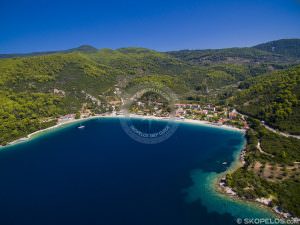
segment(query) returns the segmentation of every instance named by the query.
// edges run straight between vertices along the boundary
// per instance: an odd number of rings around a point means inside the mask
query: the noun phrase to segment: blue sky
[[[66,49],[85,44],[89,44],[99,48],[114,48],[133,46],[144,47],[162,51],[184,49],[195,49],[216,48],[250,46],[271,40],[286,38],[300,38],[300,0],[209,0],[205,1],[195,0],[173,1],[165,0],[131,0],[127,1],[115,0],[99,1],[83,0],[75,1],[13,0],[0,0],[0,53],[27,52]]]

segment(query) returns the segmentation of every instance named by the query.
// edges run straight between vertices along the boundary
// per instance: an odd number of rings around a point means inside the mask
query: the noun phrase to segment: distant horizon
[[[114,48],[104,47],[99,47],[89,44],[83,44],[64,49],[50,49],[34,51],[22,52],[12,52],[4,53],[0,52],[0,55],[5,55],[24,54],[45,53],[57,52],[66,51],[78,48],[84,46],[88,46],[96,48],[98,50],[107,49],[116,50],[124,48],[143,48],[156,51],[159,52],[169,52],[173,51],[192,50],[216,50],[221,49],[240,48],[250,48],[260,44],[262,44],[275,41],[284,40],[299,39],[300,41],[300,37],[293,37],[291,38],[282,38],[256,43],[252,45],[248,46],[231,46],[220,48],[195,48],[177,49],[173,49],[162,51],[155,49],[142,46],[126,46]]]
[[[0,38],[0,54],[6,54],[10,53],[21,54],[33,52],[56,51],[60,49],[68,49],[85,44],[95,46],[100,49],[105,48],[115,49],[128,46],[138,46],[162,52],[186,49],[218,49],[236,47],[248,47],[273,40],[300,37],[300,28],[299,24],[300,18],[300,0],[274,0],[270,1],[260,0],[230,0],[226,1],[220,0],[209,1],[205,0],[167,0],[163,1],[157,0],[130,0],[126,1],[118,0],[104,1],[89,0],[72,2],[65,0],[42,1],[38,0],[16,0],[0,2],[0,19],[1,23]]]

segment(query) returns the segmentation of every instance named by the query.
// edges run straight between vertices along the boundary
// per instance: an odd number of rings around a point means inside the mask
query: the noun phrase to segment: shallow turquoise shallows
[[[214,191],[214,182],[217,176],[228,168],[241,149],[244,143],[244,135],[239,132],[204,126],[180,123],[179,128],[169,139],[156,145],[142,144],[131,139],[121,128],[119,119],[113,118],[92,119],[83,123],[85,129],[78,129],[78,124],[74,124],[45,133],[34,138],[30,141],[0,149],[0,225],[11,225],[134,225],[227,225],[236,224],[236,218],[267,218],[272,216],[269,212],[254,205],[234,201]],[[161,127],[165,121],[151,121],[151,127]],[[136,119],[135,123],[141,127],[150,121]]]

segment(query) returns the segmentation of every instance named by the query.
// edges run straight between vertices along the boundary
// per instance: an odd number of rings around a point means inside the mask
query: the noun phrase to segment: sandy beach
[[[66,121],[62,122],[59,123],[53,126],[40,130],[34,132],[29,134],[25,137],[20,138],[14,141],[8,143],[7,145],[3,146],[0,145],[0,149],[3,148],[17,144],[22,143],[29,141],[40,134],[59,128],[76,123],[78,123],[86,121],[93,119],[102,118],[127,118],[125,117],[132,118],[144,119],[161,120],[169,120],[173,122],[186,123],[194,124],[197,125],[206,126],[223,129],[237,131],[244,133],[245,133],[245,129],[240,129],[232,126],[224,125],[220,125],[206,121],[187,119],[174,118],[164,117],[148,116],[132,114],[126,115],[117,115],[113,113],[114,114],[104,114],[92,116],[84,118],[76,119],[70,119]]]
[[[34,132],[29,134],[25,137],[20,138],[14,141],[8,143],[7,145],[3,146],[0,145],[0,149],[3,148],[17,144],[22,143],[29,141],[40,134],[44,133],[48,131],[54,130],[58,128],[59,128],[76,123],[78,123],[86,121],[91,119],[98,118],[108,117],[109,116],[98,115],[97,116],[93,116],[85,118],[76,119],[72,119],[62,122],[50,127],[40,130]]]

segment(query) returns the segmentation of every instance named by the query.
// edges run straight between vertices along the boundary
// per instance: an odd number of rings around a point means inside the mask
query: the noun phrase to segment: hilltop
[[[282,40],[273,41],[257,45],[253,47],[253,48],[272,53],[283,55],[288,57],[299,58],[300,56],[300,39],[280,39]]]

